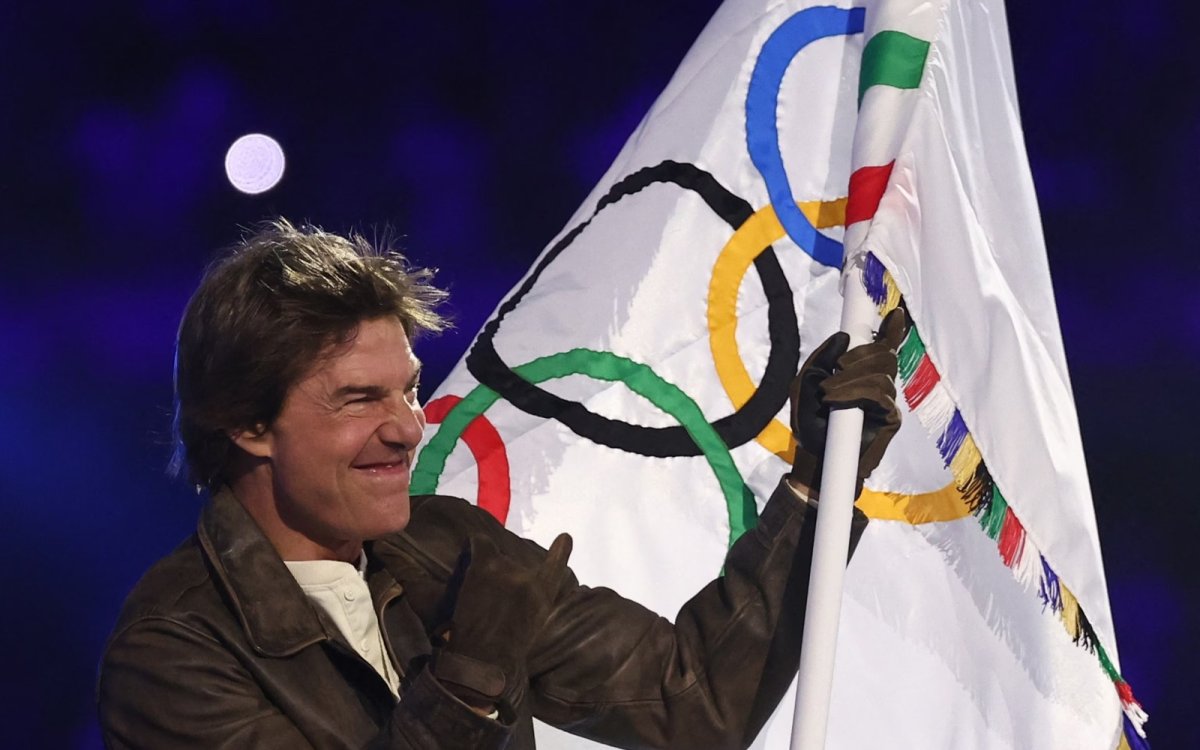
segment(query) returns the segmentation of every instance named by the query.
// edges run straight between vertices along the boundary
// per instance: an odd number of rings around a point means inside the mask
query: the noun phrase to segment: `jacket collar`
[[[201,513],[197,531],[198,539],[251,645],[263,655],[275,657],[287,656],[307,646],[333,637],[332,628],[327,629],[272,545],[228,487],[224,487],[209,499]]]

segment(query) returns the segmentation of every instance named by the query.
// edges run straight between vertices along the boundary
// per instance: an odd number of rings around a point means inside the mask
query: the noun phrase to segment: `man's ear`
[[[265,459],[271,457],[273,449],[272,434],[266,425],[260,424],[255,425],[252,429],[242,429],[232,430],[227,434],[234,444],[253,457]]]

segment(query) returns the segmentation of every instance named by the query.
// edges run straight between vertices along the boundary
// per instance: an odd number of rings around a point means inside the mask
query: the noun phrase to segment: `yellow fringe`
[[[982,461],[982,457],[972,436],[968,434],[957,452],[952,458],[949,467],[958,487],[964,487],[973,476],[977,468]]]
[[[1065,627],[1070,636],[1074,639],[1078,637],[1080,629],[1079,616],[1079,605],[1077,600],[1073,593],[1060,581],[1060,589],[1063,605],[1060,616]]]
[[[887,291],[886,298],[881,308],[881,315],[886,315],[899,306],[902,300],[902,296],[896,283],[890,271],[885,270],[884,276],[883,280]]]

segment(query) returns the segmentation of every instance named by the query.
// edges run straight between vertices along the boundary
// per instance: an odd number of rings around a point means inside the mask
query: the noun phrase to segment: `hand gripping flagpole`
[[[848,553],[860,446],[864,417],[862,409],[844,409],[831,412],[829,420],[807,602],[790,750],[823,750],[828,718],[844,577]],[[850,347],[871,341],[877,316],[875,307],[859,280],[862,254],[848,262],[842,277],[843,301],[841,329],[850,335]]]

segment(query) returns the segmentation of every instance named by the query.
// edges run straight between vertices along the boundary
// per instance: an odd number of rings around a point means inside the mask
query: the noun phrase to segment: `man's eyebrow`
[[[388,392],[388,388],[378,385],[370,385],[348,384],[335,390],[332,395],[335,400],[351,396],[365,396],[377,398],[385,398]],[[419,383],[421,373],[423,365],[418,360],[414,367],[414,371],[405,388],[410,389]]]
[[[332,394],[335,400],[350,396],[368,396],[378,398],[384,398],[387,394],[387,389],[381,386],[375,385],[359,385],[351,384],[340,387]]]

